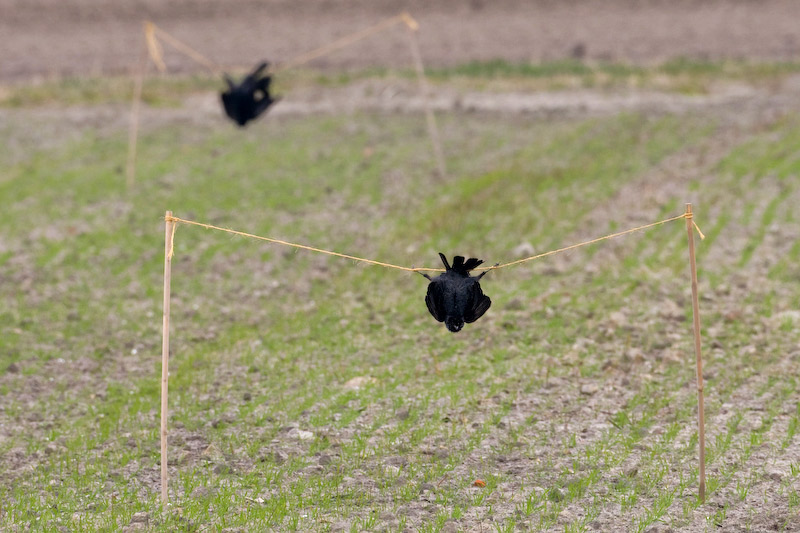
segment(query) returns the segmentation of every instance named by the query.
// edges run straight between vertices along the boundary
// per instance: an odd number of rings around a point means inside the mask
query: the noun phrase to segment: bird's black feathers
[[[449,331],[455,332],[460,331],[465,323],[472,323],[481,317],[489,308],[491,304],[491,299],[482,292],[479,281],[485,272],[476,277],[470,276],[469,272],[484,262],[475,258],[470,258],[465,261],[463,256],[454,256],[452,268],[444,255],[440,253],[440,257],[447,271],[434,279],[424,274],[430,281],[425,299],[428,309],[433,317],[440,322],[444,322]]]
[[[263,71],[268,67],[268,62],[263,62],[256,67],[241,83],[237,84],[226,74],[225,79],[228,86],[228,90],[220,94],[226,114],[241,127],[248,122],[258,117],[278,99],[270,97],[269,88],[272,78],[268,75],[263,75]]]
[[[483,261],[475,258],[471,258],[464,262],[464,256],[455,256],[453,261],[452,270],[457,272],[466,274],[469,271],[475,268],[483,263]],[[443,255],[440,252],[440,256],[445,264],[446,268],[449,268]]]

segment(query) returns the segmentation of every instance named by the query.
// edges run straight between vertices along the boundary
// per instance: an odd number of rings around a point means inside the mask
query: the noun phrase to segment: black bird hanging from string
[[[448,330],[452,332],[457,332],[461,330],[465,323],[472,323],[479,319],[489,308],[491,304],[491,299],[482,292],[479,281],[484,276],[488,270],[475,277],[470,276],[469,272],[484,262],[475,258],[470,258],[465,261],[463,256],[454,256],[452,268],[443,253],[438,253],[446,269],[444,273],[433,279],[425,273],[419,272],[430,281],[425,301],[432,316],[439,322],[444,322]]]
[[[248,121],[255,119],[267,110],[279,98],[271,98],[269,91],[271,76],[262,74],[269,64],[264,61],[254,69],[241,83],[237,84],[225,73],[224,78],[228,86],[228,90],[222,93],[221,97],[226,114],[241,127],[245,126]]]

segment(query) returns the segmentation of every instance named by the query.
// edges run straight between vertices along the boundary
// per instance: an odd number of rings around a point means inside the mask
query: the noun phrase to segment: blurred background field
[[[125,73],[136,62],[144,15],[228,65],[280,60],[396,13],[390,2],[142,2],[132,4],[0,0],[0,44],[10,52],[0,71],[0,529],[17,530],[623,531],[796,530],[800,505],[800,410],[797,383],[800,360],[800,221],[797,214],[800,129],[800,30],[790,23],[799,6],[791,2],[612,2],[602,11],[587,2],[410,2],[406,6],[421,23],[420,37],[448,166],[447,177],[437,176],[404,35],[390,32],[275,79],[281,102],[243,131],[224,120],[218,101],[220,83],[177,54],[166,53],[171,72],[145,81],[136,182],[127,190],[124,173],[132,80]],[[707,406],[708,500],[697,502],[694,366],[686,237],[683,221],[487,275],[481,285],[494,302],[486,316],[454,336],[428,314],[424,302],[426,282],[419,275],[382,269],[179,225],[173,267],[170,451],[171,506],[159,510],[159,399],[163,214],[168,208],[181,217],[405,265],[437,266],[437,251],[505,262],[682,213],[689,201],[707,238],[698,244]]]

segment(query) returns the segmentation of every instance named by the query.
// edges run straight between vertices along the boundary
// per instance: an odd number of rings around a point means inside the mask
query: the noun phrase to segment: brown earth
[[[791,60],[800,55],[800,3],[790,0],[691,0],[661,1],[608,0],[603,2],[578,1],[473,0],[465,1],[317,0],[225,0],[135,0],[123,2],[111,0],[0,0],[0,47],[4,52],[0,67],[0,82],[55,76],[119,73],[133,65],[143,46],[140,21],[147,18],[221,65],[249,65],[263,58],[279,63],[407,9],[421,24],[420,38],[423,56],[429,65],[450,65],[471,60],[543,61],[575,57],[598,60],[652,63],[679,56],[714,59],[735,58]],[[407,66],[410,62],[407,44],[398,28],[369,39],[369,44],[349,47],[314,62],[317,67]],[[167,66],[180,72],[201,68],[182,54],[167,53]]]

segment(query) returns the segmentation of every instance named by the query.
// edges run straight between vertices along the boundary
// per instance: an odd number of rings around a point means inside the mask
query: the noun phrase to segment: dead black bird
[[[268,75],[263,75],[263,71],[267,68],[268,62],[263,62],[254,69],[241,83],[237,85],[226,73],[224,77],[229,89],[222,93],[221,97],[226,114],[242,128],[248,121],[253,120],[267,110],[278,99],[270,97],[269,88],[272,78]]]
[[[430,281],[425,300],[429,311],[437,321],[444,322],[448,330],[452,332],[459,332],[465,324],[474,322],[482,316],[489,308],[491,304],[491,299],[482,292],[479,281],[486,273],[486,271],[475,277],[470,276],[469,272],[484,262],[475,258],[470,258],[465,262],[463,256],[455,256],[451,267],[443,253],[438,253],[446,269],[445,273],[433,278],[424,273],[420,273]]]

